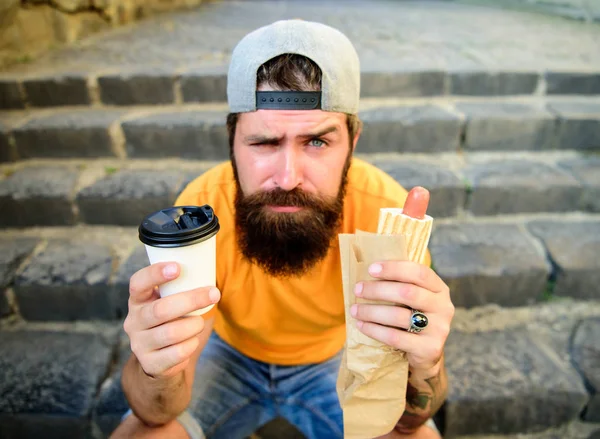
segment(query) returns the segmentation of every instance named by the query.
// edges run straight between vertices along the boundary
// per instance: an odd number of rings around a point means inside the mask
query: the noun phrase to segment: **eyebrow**
[[[245,141],[248,143],[262,144],[271,145],[278,145],[284,137],[278,137],[262,135],[250,135],[245,137]],[[334,126],[328,127],[316,132],[299,135],[298,137],[303,138],[312,139],[321,137],[334,132],[338,132],[338,125]]]
[[[338,131],[338,127],[337,125],[325,128],[320,131],[313,133],[304,134],[297,137],[305,138],[309,138],[311,139],[321,137],[326,135],[327,134]]]
[[[271,137],[263,135],[249,135],[251,136],[246,136],[245,139],[246,143],[259,144],[274,145],[278,145],[284,137]]]

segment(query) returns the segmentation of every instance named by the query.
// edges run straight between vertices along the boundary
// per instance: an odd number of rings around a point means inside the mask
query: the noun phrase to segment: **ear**
[[[353,153],[354,153],[359,139],[362,132],[363,125],[361,120],[358,129],[354,137],[353,142]]]

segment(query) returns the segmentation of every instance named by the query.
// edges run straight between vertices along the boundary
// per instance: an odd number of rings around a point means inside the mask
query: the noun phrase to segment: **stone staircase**
[[[148,263],[135,229],[145,214],[170,205],[188,182],[228,156],[226,129],[225,76],[229,50],[247,31],[280,18],[297,17],[325,22],[341,28],[355,42],[363,65],[361,115],[365,125],[357,155],[381,167],[407,188],[420,184],[430,189],[435,226],[430,246],[434,267],[450,286],[457,311],[446,352],[451,384],[449,398],[436,419],[448,438],[600,438],[600,110],[600,27],[542,16],[445,2],[348,1],[341,9],[338,2],[247,2],[210,3],[195,11],[164,16],[50,54],[31,64],[16,66],[0,75],[0,438],[104,438],[116,426],[126,407],[119,383],[121,368],[131,351],[120,325],[126,314],[129,276]],[[253,437],[262,439],[302,437],[282,420],[263,427]],[[518,45],[513,44],[512,33],[521,35]]]

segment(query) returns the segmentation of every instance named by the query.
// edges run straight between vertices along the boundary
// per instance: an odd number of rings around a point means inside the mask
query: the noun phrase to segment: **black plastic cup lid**
[[[154,247],[169,248],[186,246],[207,240],[216,235],[220,228],[219,221],[212,208],[208,205],[202,206],[181,206],[164,209],[151,214],[144,219],[139,227],[139,238],[142,243]]]

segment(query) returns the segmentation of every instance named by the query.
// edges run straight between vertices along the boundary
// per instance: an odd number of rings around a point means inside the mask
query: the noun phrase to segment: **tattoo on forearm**
[[[414,407],[416,407],[422,410],[426,409],[431,399],[430,395],[423,393],[417,392],[417,394],[413,400],[411,404]]]
[[[409,434],[415,431],[419,427],[425,423],[429,417],[424,415],[420,415],[406,410],[405,411],[395,428],[396,431],[402,434]]]
[[[427,379],[417,381],[415,380],[411,381],[410,374],[407,389],[407,394],[405,411],[397,424],[396,429],[399,433],[408,434],[414,431],[428,420],[441,406],[445,397],[446,385],[445,380],[445,376],[442,372],[441,374]]]

